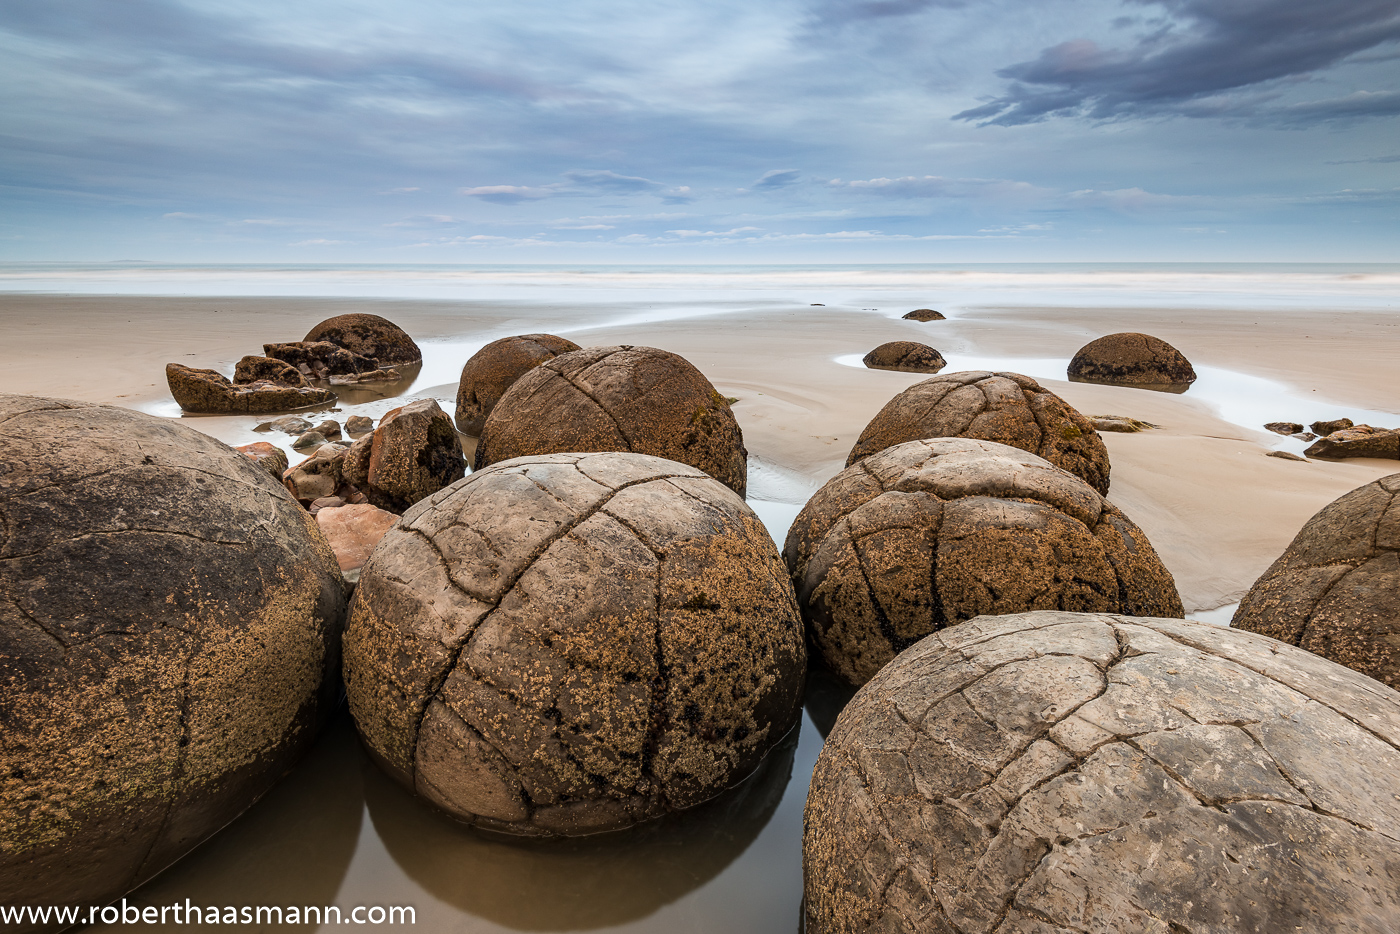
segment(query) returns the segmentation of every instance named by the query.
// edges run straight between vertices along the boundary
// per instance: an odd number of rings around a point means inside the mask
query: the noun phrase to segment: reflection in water
[[[158,907],[189,903],[198,906],[336,906],[337,894],[357,848],[363,816],[359,769],[364,757],[346,708],[342,705],[304,760],[250,810],[197,849],[127,897],[129,905]],[[166,925],[141,925],[148,931],[185,931],[188,927],[170,922]],[[120,925],[99,924],[85,930],[101,932],[127,930]],[[277,931],[316,930],[314,925],[275,925]],[[259,930],[255,925],[243,925],[240,930]]]
[[[824,740],[828,737],[838,717],[857,689],[848,685],[823,663],[818,652],[809,645],[809,665],[804,700],[806,712]]]
[[[411,796],[366,760],[363,770],[365,797],[373,827],[396,864],[422,888],[454,907],[512,929],[532,931],[585,930],[617,925],[642,918],[708,883],[745,852],[771,819],[790,781],[801,728],[800,724],[769,754],[757,771],[742,785],[697,808],[616,833],[562,840],[527,840],[482,833],[455,822]]]
[[[401,376],[398,380],[379,382],[370,382],[340,385],[318,380],[307,380],[310,384],[319,388],[327,388],[334,392],[340,405],[360,405],[398,396],[408,392],[424,366],[420,364],[396,365],[392,368]]]
[[[1128,383],[1105,380],[1091,379],[1067,373],[1067,381],[1100,385],[1114,385],[1129,388],[1180,394],[1185,393],[1193,384],[1188,382],[1174,383]]]

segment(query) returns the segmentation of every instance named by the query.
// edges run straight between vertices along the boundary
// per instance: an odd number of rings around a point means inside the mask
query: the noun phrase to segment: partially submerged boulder
[[[1400,914],[1400,695],[1345,668],[1262,636],[1198,622],[1051,612],[977,619],[929,637],[900,656],[854,697],[825,743],[812,777],[804,820],[804,906],[809,934],[841,932],[997,932],[1001,934],[1341,931],[1387,934]]]
[[[150,878],[238,816],[297,761],[335,705],[344,596],[335,558],[314,522],[265,471],[241,453],[172,419],[80,402],[0,394],[5,440],[0,451],[0,661],[0,905],[106,905]]]
[[[1110,467],[1106,446],[1087,418],[1029,376],[1006,372],[967,371],[940,375],[913,385],[890,400],[866,426],[847,458],[847,467],[887,447],[922,438],[963,437],[992,441],[1029,451],[1080,477],[1105,496],[1108,492]]]
[[[256,442],[250,444],[238,446],[234,449],[246,456],[280,482],[282,476],[289,466],[289,460],[286,454],[281,448],[267,442]]]
[[[1304,431],[1304,427],[1301,423],[1285,422],[1271,422],[1264,425],[1266,429],[1272,432],[1283,435],[1295,435]]]
[[[479,435],[487,417],[501,396],[525,373],[536,366],[561,354],[579,350],[579,345],[567,339],[548,334],[528,334],[502,338],[487,344],[467,361],[461,373],[456,401],[456,421],[461,430],[470,435]]]
[[[303,388],[308,386],[304,375],[296,368],[282,361],[267,357],[250,355],[241,358],[235,367],[233,382],[236,386],[265,381],[292,388]]]
[[[257,432],[267,432],[276,431],[291,435],[300,435],[312,429],[312,423],[305,419],[294,415],[288,415],[271,421],[258,424],[253,430]]]
[[[166,377],[172,395],[184,411],[196,414],[260,414],[302,408],[329,403],[335,399],[334,393],[327,389],[297,388],[264,380],[243,384],[235,384],[215,370],[189,368],[181,364],[171,363],[166,365]]]
[[[935,373],[946,367],[946,361],[936,349],[922,343],[907,341],[894,341],[882,344],[865,355],[863,362],[867,368],[915,372]]]
[[[985,441],[937,437],[890,447],[839,473],[808,502],[787,533],[784,555],[809,632],[829,667],[851,684],[860,686],[900,652],[928,634],[980,615],[1046,609],[1119,612],[1180,618],[1184,612],[1173,580],[1139,527],[1082,480],[1023,450]]]
[[[903,319],[924,322],[939,320],[945,320],[945,316],[941,313],[933,309],[925,308],[921,308],[909,312],[902,316]]]
[[[386,412],[374,432],[357,439],[346,455],[344,466],[345,479],[364,493],[370,503],[395,513],[401,513],[417,502],[460,479],[466,474],[466,466],[459,439],[451,420],[434,399],[422,399]]]
[[[381,368],[375,360],[350,351],[330,341],[306,341],[264,344],[264,352],[268,357],[283,361],[308,377],[338,384],[349,384],[397,379],[400,375],[394,370]]]
[[[1285,551],[1253,585],[1234,614],[1232,626],[1271,636],[1342,664],[1395,688],[1400,688],[1400,535],[1395,498],[1400,491],[1400,474],[1393,474],[1349,492],[1322,509],[1306,523]]]
[[[359,415],[352,415],[347,418],[345,424],[345,432],[353,436],[362,435],[374,430],[374,421],[370,417]]]
[[[675,460],[701,469],[742,495],[746,491],[747,457],[741,431],[728,402],[692,364],[674,353],[645,346],[594,347],[562,354],[528,371],[502,396],[483,427],[475,456],[475,470],[514,457],[566,452],[631,451]]]
[[[1353,428],[1355,423],[1349,418],[1343,417],[1338,419],[1315,421],[1309,426],[1313,433],[1324,437],[1340,430]]]
[[[410,365],[423,362],[420,348],[403,329],[381,316],[361,313],[348,313],[326,319],[311,329],[303,341],[328,341],[359,355],[375,361],[378,367],[389,367],[400,364]]]
[[[1338,429],[1319,439],[1305,450],[1306,456],[1321,459],[1341,459],[1361,457],[1389,459],[1400,459],[1400,430],[1375,428],[1368,425],[1357,425],[1352,427]]]
[[[576,835],[611,830],[699,804],[744,779],[799,718],[805,663],[801,625],[781,560],[759,518],[733,492],[694,467],[638,454],[610,453],[524,457],[478,472],[414,507],[388,532],[363,570],[345,643],[345,675],[351,712],[374,759],[400,782],[459,819],[511,833]]]
[[[1101,337],[1084,346],[1075,354],[1068,367],[1068,379],[1075,381],[1182,392],[1198,377],[1189,361],[1175,348],[1161,339],[1143,333],[1125,332]]]

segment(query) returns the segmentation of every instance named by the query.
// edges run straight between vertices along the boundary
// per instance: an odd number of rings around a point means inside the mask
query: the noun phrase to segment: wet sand
[[[406,328],[424,348],[425,364],[398,396],[357,398],[329,416],[378,415],[413,398],[435,398],[451,412],[461,365],[479,346],[501,335],[539,331],[564,334],[582,345],[626,343],[652,345],[683,354],[731,397],[751,455],[750,499],[778,541],[803,501],[839,469],[864,424],[891,396],[925,376],[857,368],[840,361],[888,340],[920,340],[940,349],[954,368],[991,368],[1027,371],[1085,413],[1127,415],[1163,426],[1140,434],[1105,434],[1113,466],[1110,498],[1143,528],[1176,578],[1189,614],[1236,602],[1314,512],[1349,489],[1400,469],[1395,461],[1295,462],[1265,456],[1268,450],[1302,448],[1261,428],[1264,421],[1346,416],[1386,427],[1400,426],[1400,375],[1390,363],[1400,348],[1400,318],[1383,310],[1207,308],[960,307],[946,320],[921,324],[897,316],[926,303],[883,296],[878,303],[812,306],[828,297],[811,287],[772,293],[771,297],[707,302],[617,302],[292,299],[0,295],[7,352],[0,390],[107,402],[177,417],[162,376],[167,361],[231,372],[235,361],[269,341],[296,340],[320,319],[350,310],[382,314]],[[550,848],[486,838],[443,821],[379,775],[360,750],[344,714],[305,763],[241,820],[135,895],[137,903],[414,905],[421,930],[464,930],[789,931],[799,924],[801,811],[808,776],[833,706],[829,692],[814,691],[800,733],[749,783],[699,814],[628,836]],[[1065,382],[1063,363],[1090,339],[1122,329],[1151,332],[1180,348],[1204,376],[1184,395]],[[189,418],[194,427],[232,443],[291,438],[253,433],[258,416]]]

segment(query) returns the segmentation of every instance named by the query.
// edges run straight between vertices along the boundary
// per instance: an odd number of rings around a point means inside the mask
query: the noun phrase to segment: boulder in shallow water
[[[285,452],[277,446],[266,442],[256,442],[250,444],[239,446],[234,449],[246,456],[280,482],[282,476],[289,466],[289,460]]]
[[[381,316],[361,313],[349,313],[326,319],[311,329],[303,341],[328,341],[375,362],[378,367],[388,367],[400,364],[415,364],[423,362],[421,350],[406,331]]]
[[[375,372],[379,366],[375,360],[354,353],[328,341],[306,341],[302,342],[271,343],[264,345],[264,353],[270,358],[285,362],[306,376],[321,380],[327,380],[338,377],[354,377]]]
[[[555,357],[525,373],[501,398],[484,425],[475,455],[476,470],[509,458],[547,453],[629,451],[667,458],[700,468],[743,496],[747,479],[747,454],[740,429],[728,402],[696,368],[680,356],[657,348],[625,346],[587,348]]]
[[[928,634],[980,615],[1042,609],[1119,612],[1179,617],[1184,613],[1174,582],[1141,529],[1081,479],[1026,451],[991,442],[956,438],[934,438],[890,447],[837,474],[806,504],[787,534],[784,555],[810,635],[828,665],[851,685],[861,685],[900,652]]]
[[[1175,348],[1159,338],[1137,332],[1122,332],[1101,337],[1082,347],[1072,359],[1068,367],[1068,379],[1076,381],[1181,392],[1196,380],[1197,376],[1189,361]]]
[[[1400,536],[1395,499],[1400,490],[1400,474],[1393,474],[1349,492],[1322,509],[1306,523],[1288,547],[1247,592],[1235,614],[1231,625],[1279,639],[1340,663],[1395,688],[1400,688]]]
[[[400,782],[459,819],[514,833],[579,835],[615,829],[701,803],[743,780],[799,719],[805,664],[801,625],[782,563],[762,522],[734,492],[694,467],[645,455],[610,453],[524,457],[477,472],[415,506],[386,534],[363,569],[345,643],[345,675],[351,711],[373,757]]]
[[[276,431],[291,435],[301,435],[312,428],[312,423],[305,419],[297,416],[288,415],[271,421],[258,424],[253,430],[257,432],[265,432]]]
[[[341,427],[339,423],[332,419],[328,419],[315,426],[314,430],[320,433],[328,440],[340,440],[342,435]]]
[[[434,399],[422,399],[385,413],[372,434],[357,439],[346,456],[344,474],[347,481],[362,491],[372,504],[397,514],[463,477],[467,470],[459,438],[451,420]]]
[[[329,403],[335,399],[334,393],[325,389],[295,388],[267,381],[236,385],[215,370],[191,368],[171,362],[166,368],[167,381],[172,395],[184,411],[196,414],[261,414]]]
[[[961,437],[992,441],[1029,451],[1082,478],[1105,496],[1109,488],[1110,465],[1106,446],[1088,419],[1029,376],[1006,372],[967,371],[943,374],[915,384],[891,399],[867,425],[846,459],[848,467],[881,450],[900,443],[924,438]]]
[[[1324,437],[1340,430],[1353,428],[1355,423],[1349,418],[1344,417],[1337,419],[1324,421],[1322,420],[1316,421],[1309,426],[1313,433]]]
[[[1283,435],[1295,435],[1304,431],[1304,427],[1301,423],[1283,422],[1271,422],[1264,425],[1266,429],[1272,432]]]
[[[106,905],[141,884],[237,817],[293,765],[336,704],[339,637],[345,600],[334,556],[314,522],[267,473],[243,454],[176,421],[82,402],[4,395],[0,399],[5,438],[0,454],[0,623],[0,735],[0,905]]]
[[[302,452],[309,450],[317,449],[328,442],[328,438],[318,431],[312,430],[304,433],[296,438],[292,444],[293,449]]]
[[[1266,637],[1199,622],[1060,612],[1040,612],[976,619],[924,639],[889,665],[846,706],[817,760],[806,804],[803,849],[806,932],[997,932],[1003,934],[1340,931],[1389,934],[1400,911],[1400,694],[1354,672]]]
[[[353,436],[365,434],[373,430],[374,426],[374,421],[370,417],[359,415],[353,415],[348,417],[345,423],[345,432]]]
[[[461,373],[456,401],[456,421],[462,432],[471,435],[479,435],[487,417],[499,399],[523,374],[536,366],[561,354],[579,350],[579,345],[567,339],[548,334],[528,334],[502,338],[487,344],[467,361]]]
[[[1362,457],[1388,459],[1400,459],[1400,430],[1379,429],[1366,425],[1359,425],[1336,430],[1312,444],[1303,452],[1309,457],[1323,459],[1342,459]]]
[[[880,345],[866,354],[862,361],[867,368],[912,372],[935,373],[946,367],[946,361],[936,349],[922,343],[907,341],[894,341]]]
[[[945,320],[945,316],[941,313],[933,309],[925,308],[921,308],[909,312],[902,316],[903,319],[924,322],[939,320]]]
[[[283,361],[263,356],[250,356],[243,357],[236,365],[233,380],[234,385],[251,384],[262,380],[291,388],[304,388],[308,386],[305,377],[298,369]]]

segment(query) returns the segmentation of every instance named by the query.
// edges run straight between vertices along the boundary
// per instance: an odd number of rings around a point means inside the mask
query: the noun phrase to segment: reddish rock
[[[317,524],[331,545],[342,572],[356,571],[366,562],[380,540],[400,517],[395,514],[366,503],[323,507],[315,512]]]
[[[284,472],[288,469],[289,461],[285,452],[277,446],[267,442],[257,442],[240,446],[235,448],[257,464],[275,478],[280,480]]]
[[[345,459],[344,478],[363,492],[371,503],[393,512],[399,512],[465,476],[466,466],[458,436],[451,420],[434,399],[423,399],[387,412],[373,433],[355,441]]]

